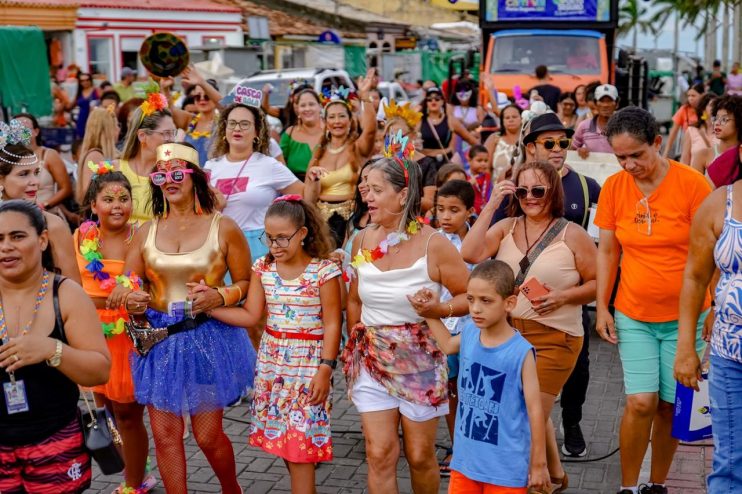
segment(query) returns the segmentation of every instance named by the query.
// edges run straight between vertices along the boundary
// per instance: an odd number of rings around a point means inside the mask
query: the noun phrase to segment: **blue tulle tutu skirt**
[[[180,415],[191,415],[223,409],[247,394],[253,386],[256,354],[246,330],[213,319],[209,319],[195,329],[170,336],[154,346],[145,357],[134,355],[132,365],[136,402]],[[173,317],[149,308],[145,315],[153,327],[163,327],[178,322],[181,318]]]

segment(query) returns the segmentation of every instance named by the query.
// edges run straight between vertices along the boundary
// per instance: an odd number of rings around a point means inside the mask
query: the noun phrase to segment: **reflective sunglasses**
[[[515,187],[515,196],[520,200],[526,199],[530,191],[531,196],[536,199],[541,199],[545,197],[548,186],[538,185],[530,188],[526,187]]]
[[[178,169],[166,171],[158,171],[150,174],[150,179],[155,186],[161,186],[169,182],[175,183],[177,184],[182,183],[186,175],[193,173],[193,169],[185,168],[183,169]]]
[[[541,140],[536,140],[535,142],[543,145],[546,150],[552,150],[556,146],[558,146],[560,150],[565,150],[570,148],[572,140],[569,138],[562,138],[558,139],[548,138]]]
[[[195,94],[197,95],[193,95],[194,102],[195,101],[209,101],[209,97],[207,95],[203,94]]]
[[[292,235],[288,237],[284,237],[270,238],[264,231],[260,237],[260,241],[266,246],[270,248],[274,244],[280,248],[284,248],[288,247],[291,240],[302,228],[298,228]]]

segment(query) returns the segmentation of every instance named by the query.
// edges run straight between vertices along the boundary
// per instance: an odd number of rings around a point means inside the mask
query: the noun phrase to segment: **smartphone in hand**
[[[545,296],[550,292],[536,277],[532,277],[526,280],[524,284],[520,286],[520,290],[528,300],[532,302],[536,299]]]

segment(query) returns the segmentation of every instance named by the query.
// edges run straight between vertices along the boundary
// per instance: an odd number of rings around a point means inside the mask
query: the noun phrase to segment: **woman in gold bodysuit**
[[[136,358],[132,366],[136,400],[148,407],[161,476],[167,493],[186,494],[186,461],[183,443],[183,416],[190,415],[195,438],[221,483],[222,492],[236,494],[242,492],[237,482],[233,448],[222,428],[223,408],[238,400],[252,384],[256,356],[246,330],[222,323],[207,316],[208,311],[221,306],[236,304],[246,294],[250,272],[250,252],[244,236],[234,221],[216,211],[215,198],[208,186],[208,179],[198,165],[198,152],[188,144],[169,143],[157,147],[157,166],[151,176],[152,208],[155,218],[141,227],[136,234],[126,259],[125,272],[131,271],[141,276],[147,290],[116,289],[110,300],[112,307],[122,303],[131,314],[144,314],[153,328],[167,327],[169,336],[155,345],[147,355]],[[228,268],[234,285],[222,286]]]

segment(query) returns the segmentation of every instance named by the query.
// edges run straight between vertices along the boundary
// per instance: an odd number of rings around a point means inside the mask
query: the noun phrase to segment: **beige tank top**
[[[554,289],[561,290],[572,288],[580,284],[581,278],[576,266],[574,254],[565,242],[566,233],[571,224],[570,222],[564,229],[560,238],[545,248],[532,264],[526,276],[526,280],[534,277],[540,282]],[[517,305],[510,315],[514,318],[532,320],[574,336],[583,336],[584,331],[582,325],[582,310],[580,305],[565,305],[554,311],[544,316],[540,316],[533,308],[530,302],[521,292],[517,300]],[[502,241],[499,250],[495,258],[508,264],[516,275],[520,270],[519,263],[525,254],[517,246],[513,237],[513,232],[517,224],[523,224],[517,217],[513,222],[509,232]]]

